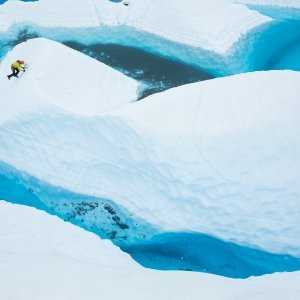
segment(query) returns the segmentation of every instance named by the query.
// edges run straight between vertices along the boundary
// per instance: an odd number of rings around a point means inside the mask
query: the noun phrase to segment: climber
[[[12,76],[19,78],[18,77],[18,75],[20,71],[21,71],[25,72],[25,68],[21,65],[24,65],[24,61],[22,60],[18,60],[14,62],[11,66],[12,71],[13,73],[9,75],[7,75],[7,79],[8,77],[9,81]]]

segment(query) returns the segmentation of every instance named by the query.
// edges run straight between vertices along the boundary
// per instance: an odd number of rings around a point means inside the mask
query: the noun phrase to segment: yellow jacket
[[[19,71],[23,71],[24,70],[20,63],[17,61],[15,61],[11,66],[11,67],[19,70]]]

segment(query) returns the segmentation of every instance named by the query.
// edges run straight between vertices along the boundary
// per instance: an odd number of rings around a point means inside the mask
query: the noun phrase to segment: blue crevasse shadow
[[[180,233],[163,233],[156,227],[136,217],[113,201],[75,193],[58,187],[52,186],[14,168],[3,162],[0,165],[0,198],[10,202],[35,207],[58,216],[64,220],[72,223],[96,234],[102,238],[110,239],[123,250],[127,252],[138,262],[145,267],[161,270],[187,270],[212,273],[233,278],[243,278],[282,271],[293,271],[300,270],[300,259],[293,256],[273,254],[228,242],[204,234],[179,232]]]
[[[247,5],[249,9],[254,10],[262,14],[270,17],[274,19],[274,21],[262,35],[258,37],[258,38],[254,45],[254,48],[250,57],[253,63],[253,70],[283,70],[287,69],[300,71],[300,9],[285,7],[262,5]]]
[[[233,278],[244,278],[277,272],[290,271],[295,271],[300,269],[300,259],[289,255],[283,255],[273,254],[228,242],[223,241],[207,235],[196,233],[186,233],[165,233],[154,237],[149,240],[123,247],[122,249],[130,254],[139,263],[148,268],[152,268],[162,270],[181,270],[206,272]]]
[[[150,235],[157,234],[157,229],[149,224],[138,218],[133,218],[130,212],[116,204],[111,200],[77,193],[58,187],[50,185],[14,168],[6,163],[0,162],[0,198],[12,203],[25,205],[45,211],[50,214],[55,215],[65,220],[94,233],[105,239],[111,239],[116,245],[127,243],[146,238],[146,235]]]
[[[23,184],[22,180],[17,178],[10,178],[0,173],[0,199],[13,199],[11,202],[36,208],[50,213],[49,208],[36,196],[31,188],[26,188]]]
[[[270,27],[262,36],[258,38],[253,49],[250,59],[253,71],[256,70],[283,70],[287,69],[300,71],[300,20],[296,20],[284,19],[285,20],[275,21]]]

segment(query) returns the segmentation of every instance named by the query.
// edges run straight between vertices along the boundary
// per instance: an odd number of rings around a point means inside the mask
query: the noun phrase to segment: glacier
[[[70,59],[82,60],[82,75],[89,70],[88,57],[55,42],[42,39],[34,39],[16,47],[1,63],[1,70],[9,69],[9,62],[17,55],[31,55],[30,74],[24,73],[19,81],[8,81],[1,72],[0,87],[7,94],[1,95],[0,144],[1,173],[6,183],[2,189],[6,200],[16,202],[16,197],[9,193],[17,183],[24,190],[31,191],[25,195],[45,209],[96,233],[101,236],[112,239],[124,249],[168,232],[204,234],[226,242],[279,255],[288,265],[291,258],[293,270],[299,268],[299,209],[297,203],[299,196],[299,157],[298,124],[299,106],[298,101],[300,77],[298,72],[288,71],[275,71],[250,73],[187,85],[150,96],[141,101],[132,103],[132,93],[122,94],[124,101],[107,110],[107,91],[117,83],[113,77],[106,76],[106,84],[102,87],[98,84],[107,72],[99,63],[99,80],[94,92],[90,83],[81,82],[85,97],[73,91],[78,72],[71,73],[64,81],[64,89],[52,91],[53,86],[59,85],[62,78],[56,75],[55,63]],[[41,70],[37,62],[44,58],[51,62],[46,70]],[[120,82],[131,82],[135,94],[138,84],[121,74]],[[262,270],[244,275],[238,270],[235,276],[259,275]],[[36,79],[43,88],[37,90]],[[75,105],[70,105],[71,98]]]
[[[123,297],[144,299],[149,283],[159,288],[148,291],[146,298],[181,298],[198,299],[200,294],[209,299],[267,299],[296,299],[300,293],[297,284],[300,267],[299,222],[299,132],[300,5],[298,0],[204,0],[200,1],[142,0],[119,1],[99,0],[50,0],[28,1],[10,0],[0,5],[0,198],[7,202],[0,201],[0,275],[0,298],[29,299],[39,298],[60,299],[57,290],[74,299],[93,298],[98,294],[108,299]],[[11,62],[19,58],[29,63],[29,69],[17,79],[6,80]],[[70,271],[76,278],[76,289],[68,279]],[[32,208],[9,204],[8,202],[25,205]],[[45,275],[41,281],[35,274]],[[39,290],[31,282],[39,282]],[[166,270],[171,272],[161,272],[147,269]],[[50,285],[58,287],[48,291]],[[218,285],[223,292],[215,291]],[[121,291],[114,291],[117,284]],[[30,268],[28,276],[23,273]]]

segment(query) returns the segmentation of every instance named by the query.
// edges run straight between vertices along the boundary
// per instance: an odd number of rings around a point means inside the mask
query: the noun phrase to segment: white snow
[[[137,265],[125,254],[113,246],[110,242],[102,240],[92,234],[45,213],[32,208],[10,204],[0,200],[0,298],[4,300],[54,300],[78,300],[102,298],[107,300],[126,299],[138,300],[169,299],[196,299],[227,300],[231,299],[258,300],[270,299],[275,300],[294,300],[299,298],[300,294],[299,282],[300,278],[300,272],[275,274],[244,280],[234,280],[207,274],[188,272],[164,272],[145,269]]]
[[[85,116],[64,112],[66,98],[60,96],[60,89],[55,95],[60,103],[48,101],[47,91],[36,90],[35,75],[35,57],[30,62],[33,68],[18,81],[7,81],[5,74],[12,57],[8,56],[1,65],[0,98],[1,116],[0,137],[0,160],[55,186],[59,186],[75,192],[103,197],[123,206],[136,216],[160,227],[161,231],[191,231],[205,233],[227,240],[277,253],[287,253],[300,257],[299,223],[300,165],[299,116],[300,72],[276,71],[251,73],[182,86],[128,105],[120,109],[93,116]],[[54,80],[57,71],[40,68],[40,78]],[[31,51],[31,43],[26,43],[23,48],[24,56]],[[26,88],[16,88],[26,80]],[[84,90],[91,85],[83,80]],[[46,101],[47,107],[36,109]],[[73,93],[73,101],[79,101]],[[45,82],[41,79],[39,84],[43,86]]]
[[[178,1],[174,1],[159,0],[155,1],[139,0],[135,0],[130,2],[128,19],[126,21],[126,25],[147,32],[154,34],[179,43],[212,51],[219,53],[224,54],[245,34],[257,27],[270,21],[270,19],[257,13],[250,11],[245,7],[241,5],[234,5],[226,0],[201,1],[200,4],[198,0]]]
[[[138,97],[140,87],[136,81],[109,67],[91,58],[54,41],[38,38],[20,44],[10,51],[2,65],[2,72],[0,97],[2,101],[0,105],[2,112],[2,105],[5,105],[5,114],[1,113],[0,120],[2,122],[18,113],[40,109],[47,109],[47,106],[53,105],[63,109],[67,112],[85,115],[96,115],[101,112],[117,108],[129,102],[135,101]],[[18,59],[22,59],[29,64],[29,70],[24,77],[21,71],[19,80],[12,78],[9,82],[3,72],[11,73],[10,64]],[[12,99],[16,102],[12,108]]]
[[[126,268],[139,268],[138,264],[133,261],[129,255],[123,252],[113,245],[111,241],[107,240],[102,240],[95,235],[49,214],[26,206],[14,205],[0,200],[0,220],[1,224],[0,233],[0,248],[1,254],[16,255],[26,255],[33,258],[37,254],[44,256],[54,257],[57,256],[66,257],[88,263],[98,264],[104,266]],[[5,262],[1,255],[1,263]]]
[[[186,52],[185,46],[189,46],[189,51],[193,52],[193,48],[205,49],[226,56],[236,42],[243,40],[243,36],[265,24],[271,21],[272,19],[250,10],[243,5],[233,4],[231,0],[202,0],[200,4],[198,0],[181,1],[177,0],[158,0],[154,1],[142,0],[131,0],[129,6],[104,0],[76,0],[76,6],[71,0],[41,0],[37,2],[24,3],[19,1],[8,1],[0,7],[0,31],[3,35],[9,31],[13,31],[18,26],[28,26],[46,37],[52,36],[61,40],[69,36],[79,41],[99,41],[106,42],[110,40],[118,41],[125,44],[148,45],[152,39],[151,45],[154,51],[167,55],[172,55],[174,51],[169,47],[164,46],[164,42],[158,41],[157,37],[181,44],[176,46],[178,52]],[[128,31],[136,31],[136,35],[127,35]],[[192,59],[197,60],[196,54]],[[70,29],[77,29],[71,33]],[[84,29],[90,29],[89,33]]]

